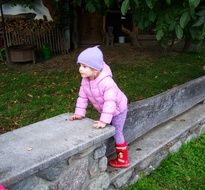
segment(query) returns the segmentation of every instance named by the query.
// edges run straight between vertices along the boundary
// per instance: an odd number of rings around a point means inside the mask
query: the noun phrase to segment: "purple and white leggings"
[[[113,117],[111,124],[115,127],[115,133],[114,137],[116,145],[117,144],[121,144],[125,142],[124,136],[123,133],[123,129],[124,125],[127,115],[127,109],[125,110],[121,113]]]

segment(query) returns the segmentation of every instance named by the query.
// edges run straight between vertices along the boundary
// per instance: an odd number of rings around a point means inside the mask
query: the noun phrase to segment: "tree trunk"
[[[74,7],[73,12],[73,17],[72,32],[72,36],[71,34],[72,38],[71,39],[73,44],[73,48],[76,49],[77,49],[79,45],[78,30],[78,16],[77,11]]]
[[[138,37],[138,30],[137,26],[133,23],[132,31],[130,30],[129,30],[122,25],[122,31],[129,36],[132,47],[133,46],[141,47],[142,46],[139,42]]]
[[[184,52],[199,52],[201,49],[202,45],[202,41],[193,42],[190,38],[189,39],[185,39],[185,43],[183,49]]]

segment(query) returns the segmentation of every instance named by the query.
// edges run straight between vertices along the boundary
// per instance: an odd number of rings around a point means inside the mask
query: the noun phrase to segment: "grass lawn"
[[[202,135],[201,138],[195,140],[190,143],[183,145],[179,152],[176,153],[169,156],[164,160],[162,162],[158,168],[148,176],[143,177],[135,184],[125,190],[205,190],[205,166],[204,162],[205,158],[205,135]]]
[[[78,52],[62,57],[58,57],[47,63],[40,63],[35,65],[31,64],[15,64],[10,66],[0,63],[0,69],[0,134],[47,118],[67,112],[73,112],[80,82],[80,76],[78,72],[78,68],[75,63]],[[124,49],[120,48],[115,50],[104,49],[106,62],[111,66],[115,80],[128,97],[130,102],[149,97],[155,95],[175,86],[201,76],[205,74],[203,67],[205,64],[205,50],[198,54],[181,54],[173,53],[166,55],[155,56],[148,54],[139,53],[134,50],[130,50],[131,54],[123,53]],[[88,117],[97,118],[97,114],[92,108],[88,108]]]
[[[75,52],[65,56],[59,56],[45,63],[31,64],[14,64],[10,66],[0,63],[0,134],[53,116],[67,112],[73,112],[80,82],[80,77],[75,62],[78,52]],[[128,97],[129,101],[134,101],[152,96],[178,85],[199,77],[205,74],[203,67],[205,64],[205,50],[198,54],[180,54],[176,53],[162,54],[158,53],[157,56],[152,53],[137,52],[136,50],[116,47],[111,50],[104,48],[106,62],[111,66],[115,80]],[[179,153],[169,156],[151,176],[143,178],[136,186],[131,186],[128,190],[154,190],[156,189],[163,190],[173,189],[182,190],[194,189],[193,190],[205,189],[205,166],[204,162],[205,158],[205,136],[191,143],[183,146]],[[97,118],[97,113],[90,107],[89,107],[87,116],[93,118]]]

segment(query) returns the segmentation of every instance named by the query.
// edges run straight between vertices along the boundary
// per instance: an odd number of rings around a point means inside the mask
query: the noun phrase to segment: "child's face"
[[[91,79],[95,77],[96,71],[88,66],[84,64],[80,64],[79,71],[81,75],[82,78],[87,78]]]

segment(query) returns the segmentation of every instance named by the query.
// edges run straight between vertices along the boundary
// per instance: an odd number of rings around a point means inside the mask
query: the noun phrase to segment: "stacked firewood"
[[[55,23],[51,21],[43,20],[37,20],[25,18],[6,18],[5,22],[6,28],[7,33],[11,33],[16,32],[14,33],[29,34],[27,33],[32,34],[39,33],[44,34],[50,31],[55,27]]]

